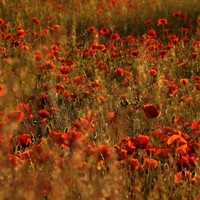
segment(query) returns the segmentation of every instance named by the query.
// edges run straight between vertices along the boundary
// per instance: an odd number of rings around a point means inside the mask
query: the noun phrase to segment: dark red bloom
[[[168,91],[167,92],[169,97],[170,97],[174,96],[177,92],[178,90],[178,86],[174,83],[169,83],[168,86]]]
[[[100,29],[100,33],[105,36],[108,36],[110,32],[111,31],[107,28],[105,27]]]
[[[139,169],[141,165],[139,161],[138,160],[138,159],[131,158],[127,158],[126,162],[127,162],[128,167],[130,167],[132,171],[133,170],[138,170]]]
[[[111,38],[114,40],[120,40],[120,38],[119,34],[115,33],[117,34],[112,34]]]
[[[17,31],[17,34],[20,38],[25,37],[26,33],[23,29],[21,29]]]
[[[150,104],[146,104],[142,106],[142,110],[144,111],[145,115],[148,119],[158,118],[159,117],[161,113],[160,111],[160,107],[158,105]]]
[[[147,38],[155,38],[157,35],[155,30],[151,29],[152,30],[149,30],[147,34]]]
[[[136,134],[134,138],[131,138],[131,140],[134,144],[135,147],[144,149],[145,148],[147,147],[149,142],[150,138],[148,135],[140,134]]]
[[[4,21],[1,17],[0,19],[0,25],[3,25],[4,23]]]
[[[51,115],[50,114],[47,110],[40,110],[39,109],[38,114],[41,118],[47,118]]]
[[[40,25],[40,20],[39,20],[34,17],[30,20],[33,22],[38,25]]]
[[[8,112],[8,113],[6,117],[8,120],[8,121],[13,122],[18,122],[18,123],[22,121],[23,120],[25,116],[23,112],[20,110],[15,110]]]
[[[110,152],[109,148],[105,145],[99,145],[97,148],[97,156],[98,160],[104,160],[109,158],[110,156]]]
[[[134,50],[131,52],[131,56],[135,57],[139,55],[139,51],[138,50]]]
[[[18,136],[17,135],[18,141],[19,139],[20,144],[22,147],[26,147],[30,146],[31,142],[31,139],[29,134],[23,134]]]
[[[157,25],[160,27],[165,25],[168,24],[168,20],[164,18],[160,18],[162,19],[159,19]]]
[[[6,89],[4,87],[0,86],[0,97],[5,95],[6,91]]]
[[[149,19],[145,21],[144,24],[150,26],[153,24],[152,20]]]

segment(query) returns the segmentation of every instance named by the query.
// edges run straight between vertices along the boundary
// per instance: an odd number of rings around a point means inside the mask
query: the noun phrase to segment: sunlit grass
[[[0,199],[96,199],[100,200],[107,199],[167,199],[199,199],[199,186],[200,182],[199,159],[200,96],[199,27],[199,4],[197,0],[185,1],[136,1],[132,0],[86,1],[33,1],[29,0],[13,1],[0,1],[0,139],[1,143],[0,150],[1,166],[0,183],[1,187]]]

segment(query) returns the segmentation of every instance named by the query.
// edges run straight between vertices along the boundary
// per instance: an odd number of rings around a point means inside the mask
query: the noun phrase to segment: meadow
[[[200,192],[200,82],[200,5],[198,0],[183,0],[179,1],[169,0],[98,0],[22,0],[16,1],[0,0],[0,199],[5,200],[74,200],[78,199],[87,200],[144,200],[200,200]]]

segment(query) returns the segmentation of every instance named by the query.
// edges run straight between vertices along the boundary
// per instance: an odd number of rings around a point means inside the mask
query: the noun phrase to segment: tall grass
[[[29,0],[13,1],[1,0],[0,5],[0,140],[0,169],[0,199],[97,199],[101,200],[108,199],[174,199],[199,199],[200,172],[199,167],[199,121],[200,113],[199,96],[200,75],[199,54],[199,4],[197,0],[183,1],[152,1],[116,0],[102,1],[89,0],[67,1]],[[159,19],[167,20],[167,24],[158,26]]]

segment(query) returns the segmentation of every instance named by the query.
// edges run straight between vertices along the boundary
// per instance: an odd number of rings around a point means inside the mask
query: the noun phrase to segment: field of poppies
[[[200,73],[200,5],[198,0],[167,1],[151,0],[138,1],[134,0],[22,0],[16,1],[0,0],[0,199],[5,200],[73,200],[77,199],[88,200],[123,200],[127,199],[144,200],[200,200],[200,195]]]

